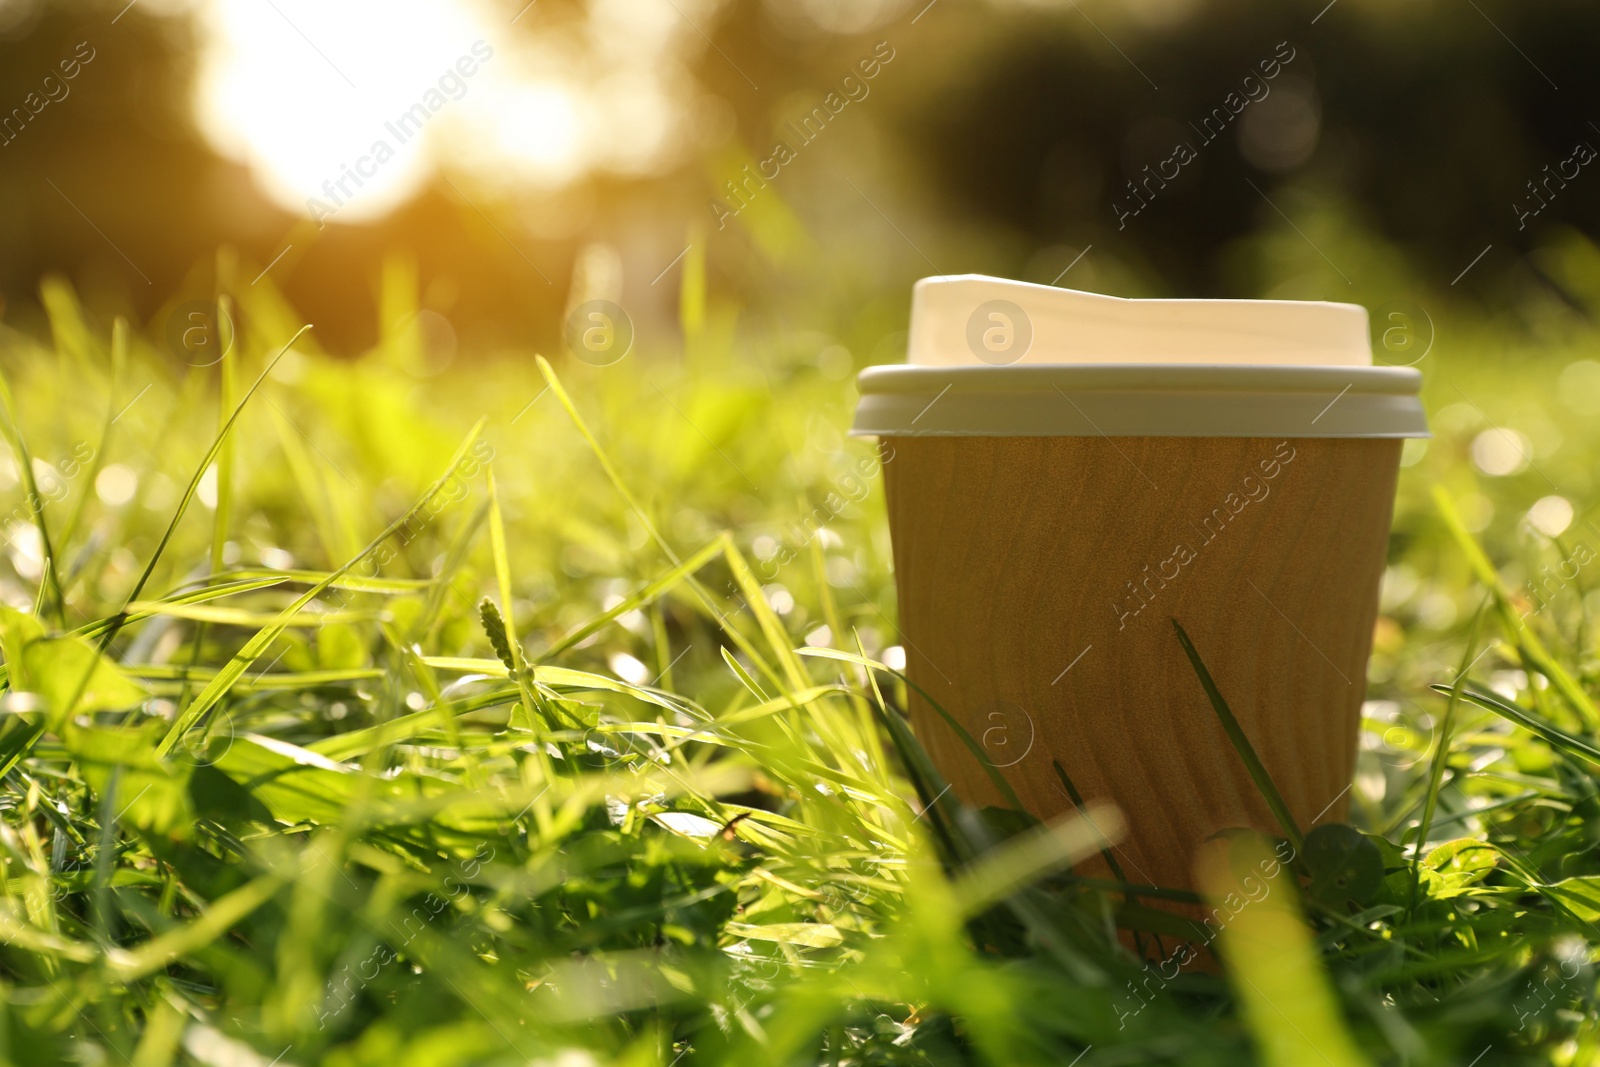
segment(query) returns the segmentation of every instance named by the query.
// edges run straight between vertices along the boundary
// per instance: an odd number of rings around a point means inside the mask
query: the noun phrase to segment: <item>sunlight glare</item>
[[[268,195],[287,208],[320,221],[361,222],[381,216],[416,193],[445,158],[484,174],[503,167],[523,182],[548,185],[571,181],[586,170],[584,99],[548,75],[549,66],[522,62],[519,37],[485,20],[476,5],[432,0],[324,4],[303,0],[216,0],[205,11],[208,44],[202,54],[197,105],[201,127],[218,147],[247,165]]]
[[[200,128],[221,151],[245,164],[270,199],[321,224],[371,222],[413,197],[440,170],[512,195],[565,187],[597,171],[637,177],[681,162],[693,149],[688,102],[704,99],[687,62],[707,44],[692,22],[710,19],[726,0],[595,0],[584,21],[555,25],[530,19],[514,27],[491,0],[396,0],[388,4],[359,0],[330,4],[301,0],[191,0],[199,4],[203,37],[195,104]]]

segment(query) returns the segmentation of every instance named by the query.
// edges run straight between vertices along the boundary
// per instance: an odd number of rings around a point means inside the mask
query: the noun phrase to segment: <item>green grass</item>
[[[904,680],[880,663],[896,643],[887,533],[869,445],[841,437],[852,403],[848,366],[807,344],[706,329],[686,354],[637,352],[610,369],[492,352],[430,374],[401,274],[388,278],[383,342],[359,361],[330,360],[267,288],[242,287],[234,351],[221,365],[192,369],[131,330],[88,322],[64,286],[46,285],[51,341],[0,332],[11,471],[0,592],[7,691],[0,706],[0,1063],[434,1065],[438,1064],[1574,1064],[1600,1061],[1593,1004],[1600,883],[1593,506],[1600,429],[1556,377],[1594,343],[1583,331],[1497,361],[1498,343],[1432,355],[1428,395],[1438,439],[1407,452],[1352,809],[1358,828],[1312,828],[1291,865],[1252,836],[1237,839],[1234,866],[1273,864],[1271,903],[1229,904],[1226,871],[1206,881],[1224,909],[1224,972],[1143,964],[1124,944],[1173,948],[1191,928],[1156,904],[1197,898],[1171,889],[1071,877],[1069,864],[1104,845],[1081,819],[1046,828],[958,805],[907,731]],[[1491,418],[1525,433],[1536,453],[1526,470],[1488,478],[1471,461]],[[1538,498],[1561,495],[1578,515],[1555,540],[1530,531],[1522,517]],[[1225,723],[1232,716],[1196,657],[1197,670]]]

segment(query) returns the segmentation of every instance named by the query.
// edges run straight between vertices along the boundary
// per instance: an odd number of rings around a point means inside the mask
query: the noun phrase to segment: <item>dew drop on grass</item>
[[[830,585],[841,588],[855,586],[858,573],[855,563],[846,557],[838,555],[832,555],[827,558],[826,569],[827,579]]]
[[[620,679],[634,685],[643,685],[651,679],[651,673],[648,667],[636,657],[626,652],[616,652],[611,655],[608,661],[611,670]]]
[[[1509,701],[1517,701],[1528,688],[1528,674],[1521,670],[1513,669],[1495,671],[1490,676],[1490,689]]]
[[[112,463],[103,468],[97,476],[94,485],[95,493],[104,504],[114,507],[125,505],[133,499],[137,491],[139,481],[137,473],[131,468],[119,463]]]
[[[196,497],[202,505],[209,509],[215,509],[218,501],[218,467],[214,464],[207,468],[196,489]]]
[[[661,812],[654,816],[655,821],[676,833],[693,838],[710,838],[722,830],[721,824],[696,814],[684,812]]]
[[[1496,477],[1516,474],[1527,468],[1531,454],[1531,446],[1526,436],[1515,430],[1496,427],[1481,432],[1474,438],[1471,448],[1473,462],[1483,474]]]
[[[42,541],[37,527],[30,525],[18,525],[11,537],[11,559],[13,567],[19,576],[28,581],[37,581],[43,573],[43,562]]]
[[[1574,517],[1574,506],[1566,499],[1557,494],[1540,498],[1527,512],[1527,521],[1530,527],[1547,537],[1554,538],[1563,533],[1570,525]]]
[[[793,596],[785,586],[775,582],[762,588],[763,595],[771,609],[778,615],[786,615],[793,611],[795,604]]]
[[[40,492],[48,497],[55,497],[62,491],[63,483],[55,468],[44,460],[36,457],[31,461],[35,480]]]
[[[619,615],[616,620],[618,624],[636,635],[643,635],[648,632],[649,627],[648,620],[641,610],[633,609]],[[606,596],[602,603],[602,610],[606,612],[611,611],[623,603],[625,598],[619,594],[613,593]]]

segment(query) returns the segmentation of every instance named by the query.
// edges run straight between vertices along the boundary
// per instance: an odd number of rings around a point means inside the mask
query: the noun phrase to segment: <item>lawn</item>
[[[359,359],[332,359],[270,288],[230,285],[240,326],[225,359],[203,367],[177,359],[161,334],[87,317],[63,283],[45,284],[49,337],[0,332],[10,464],[0,464],[6,504],[0,781],[0,1062],[158,1065],[749,1064],[1472,1064],[1600,1062],[1593,1007],[1600,898],[1600,738],[1595,643],[1600,368],[1590,327],[1567,317],[1544,338],[1492,321],[1444,331],[1421,361],[1435,439],[1407,445],[1351,813],[1357,830],[1315,831],[1281,868],[1263,838],[1237,838],[1234,864],[1274,864],[1271,894],[1232,903],[1217,872],[1223,969],[1145,963],[1135,952],[1185,930],[1161,905],[1185,895],[1072,877],[1070,864],[1101,846],[1077,819],[1040,830],[1011,815],[965,811],[943,788],[905,726],[888,537],[872,445],[845,437],[862,352],[686,313],[688,344],[596,368],[560,353],[485,352],[440,366],[415,323],[414,285],[400,269],[385,276],[382,342]]]

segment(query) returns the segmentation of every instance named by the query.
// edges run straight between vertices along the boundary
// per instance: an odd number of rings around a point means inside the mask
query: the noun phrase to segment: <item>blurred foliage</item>
[[[982,272],[1126,295],[1281,296],[1437,305],[1447,295],[1536,331],[1551,301],[1587,316],[1589,301],[1553,266],[1569,229],[1593,234],[1600,219],[1574,146],[1600,144],[1583,103],[1597,90],[1586,50],[1600,26],[1593,4],[1358,0],[1280,4],[1259,0],[1088,0],[1084,2],[731,0],[698,8],[690,75],[703,95],[684,104],[689,141],[663,173],[591,177],[510,195],[445,158],[435,183],[384,221],[319,229],[266,199],[243,164],[218,155],[193,127],[193,77],[207,3],[137,4],[10,0],[0,7],[0,109],[18,106],[81,40],[97,54],[61,100],[0,149],[0,290],[15,320],[44,325],[33,294],[45,273],[67,274],[90,308],[154,326],[170,295],[204,296],[216,282],[191,269],[221,243],[239,248],[249,277],[267,267],[333,350],[348,355],[377,341],[378,294],[368,283],[391,250],[407,249],[417,264],[425,308],[445,319],[470,350],[553,342],[592,248],[615,258],[605,297],[625,303],[645,334],[665,343],[678,318],[658,278],[686,245],[700,249],[713,282],[753,308],[840,333],[858,324],[888,343],[903,324],[903,286],[921,274]],[[544,0],[531,12],[516,2],[481,5],[507,41],[573,33],[592,5]],[[820,135],[795,136],[807,116],[838,105]],[[887,53],[895,58],[864,80],[860,64]],[[765,168],[780,140],[794,159]],[[736,208],[729,181],[746,190],[749,209]],[[628,134],[594,127],[585,136],[603,140]],[[1180,142],[1197,158],[1170,165]],[[306,57],[285,57],[285,78]]]

